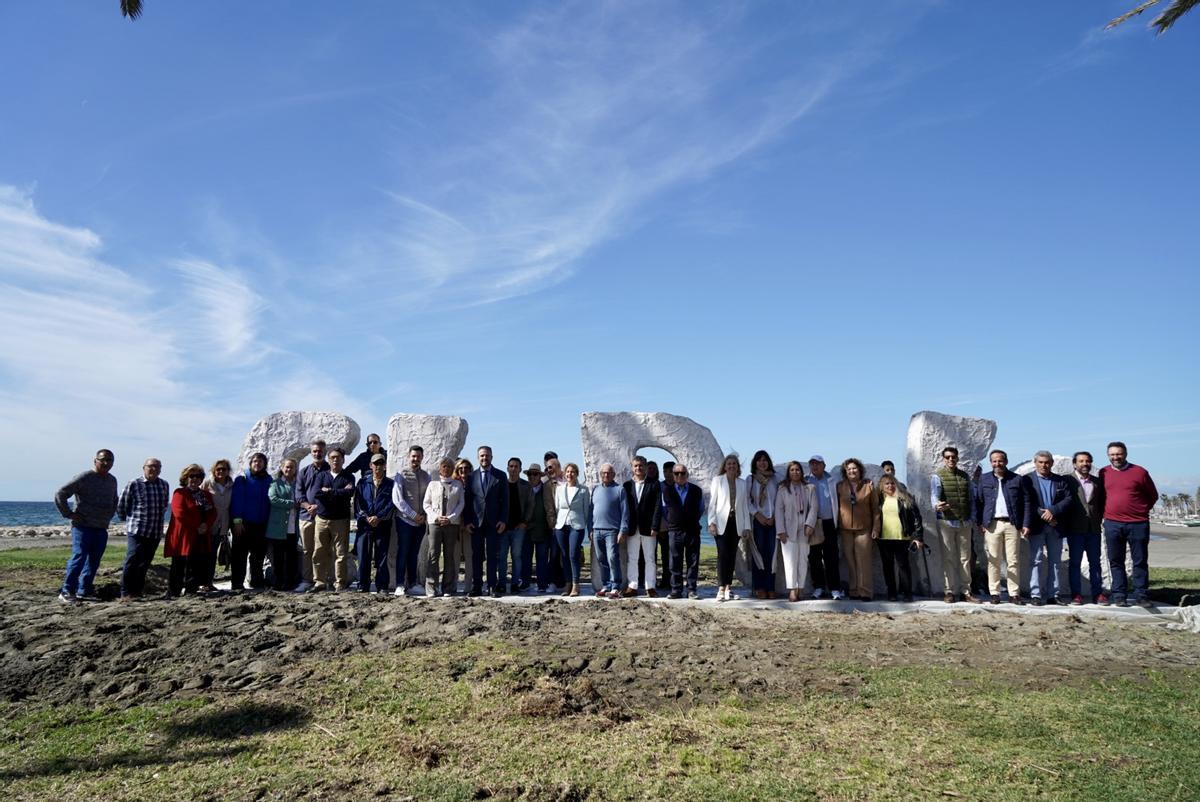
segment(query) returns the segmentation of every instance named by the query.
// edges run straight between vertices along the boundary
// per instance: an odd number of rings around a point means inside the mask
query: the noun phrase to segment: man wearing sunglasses
[[[665,513],[665,525],[668,535],[671,588],[668,598],[679,599],[683,597],[686,582],[688,598],[699,599],[697,589],[701,528],[700,521],[705,508],[702,490],[688,480],[687,466],[677,463],[672,466],[672,481],[663,491],[662,496]]]

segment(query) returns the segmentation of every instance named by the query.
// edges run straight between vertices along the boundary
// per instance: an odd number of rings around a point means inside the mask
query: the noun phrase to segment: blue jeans
[[[1124,601],[1129,594],[1134,601],[1145,598],[1148,593],[1148,556],[1149,522],[1124,522],[1107,520],[1103,522],[1112,578],[1112,594],[1115,601]],[[1125,560],[1127,547],[1132,558],[1132,576],[1126,577]],[[1130,579],[1132,584],[1131,593],[1128,587]]]
[[[374,564],[376,589],[381,591],[387,589],[390,583],[390,573],[388,563],[388,554],[392,530],[391,521],[384,521],[373,530],[365,524],[365,520],[360,519],[362,522],[358,530],[356,541],[359,575],[358,579],[360,592],[369,592],[371,587],[372,564]]]
[[[144,592],[146,575],[159,545],[159,539],[155,537],[144,537],[133,535],[127,535],[127,551],[122,573],[120,592],[122,596],[140,597]]]
[[[1031,598],[1036,598],[1054,599],[1059,593],[1059,582],[1058,571],[1061,563],[1062,537],[1057,530],[1046,526],[1040,533],[1028,535],[1031,560],[1030,578],[1029,583]],[[1044,590],[1041,581],[1042,565],[1048,562],[1046,580]]]
[[[68,594],[76,594],[77,590],[84,595],[92,595],[94,591],[93,582],[108,541],[108,532],[106,528],[81,526],[76,524],[71,527],[73,553],[67,562],[64,580],[61,591]]]
[[[604,592],[623,589],[622,572],[618,539],[618,531],[613,529],[595,529],[594,534],[602,584]]]
[[[762,559],[764,569],[752,568],[752,584],[754,590],[775,591],[774,558],[777,542],[775,526],[765,526],[754,520],[752,526],[755,545]]]
[[[426,528],[425,524],[417,525],[410,524],[397,518],[395,522],[397,541],[396,574],[396,586],[411,587],[417,585],[418,570],[417,566],[422,539],[425,534]]]
[[[509,539],[511,550],[511,563],[512,567],[511,580],[512,585],[516,586],[529,581],[529,574],[525,567],[525,555],[527,542],[525,529],[519,527],[506,531],[506,535]]]
[[[1103,591],[1101,562],[1101,534],[1068,534],[1069,556],[1068,577],[1071,596],[1081,595],[1081,569],[1082,557],[1086,551],[1089,564],[1089,593],[1093,599]]]
[[[497,533],[494,526],[489,528],[485,534],[487,557],[487,572],[488,584],[491,590],[502,589],[507,583],[508,579],[507,564],[512,541],[511,533],[507,529],[502,533]]]
[[[582,566],[582,545],[586,532],[582,529],[573,529],[567,525],[555,531],[556,541],[563,561],[564,580],[574,584],[579,584]]]
[[[528,551],[536,552],[536,583],[539,590],[546,590],[553,576],[551,561],[554,550],[554,541],[548,538],[532,544],[533,548]]]

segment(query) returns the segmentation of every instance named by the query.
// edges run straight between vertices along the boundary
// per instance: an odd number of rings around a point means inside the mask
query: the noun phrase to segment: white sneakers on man
[[[407,592],[404,586],[400,585],[401,586],[397,586],[394,592],[394,596],[399,597],[403,597],[407,595]]]

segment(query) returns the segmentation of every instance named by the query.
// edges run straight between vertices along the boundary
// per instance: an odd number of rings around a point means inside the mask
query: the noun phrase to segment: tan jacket
[[[838,481],[836,490],[838,501],[839,514],[838,519],[839,529],[849,531],[866,531],[877,537],[881,530],[881,514],[878,495],[871,481],[865,480],[854,494],[854,503],[851,504],[851,485],[847,480]]]

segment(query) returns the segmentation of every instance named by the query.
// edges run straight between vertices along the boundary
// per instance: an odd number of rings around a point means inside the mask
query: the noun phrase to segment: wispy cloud
[[[458,123],[455,137],[426,146],[423,134],[402,143],[403,181],[386,195],[392,204],[356,236],[347,250],[364,269],[389,276],[398,302],[436,302],[440,308],[488,304],[543,289],[570,277],[585,254],[607,240],[638,225],[649,201],[670,191],[695,184],[772,143],[821,104],[838,85],[880,54],[878,30],[862,37],[870,47],[842,47],[833,53],[808,41],[740,36],[740,10],[705,11],[688,4],[569,3],[532,12],[510,27],[480,37],[487,90],[450,114]],[[762,48],[772,48],[771,58],[760,58]]]
[[[221,267],[207,261],[191,259],[173,261],[172,266],[182,277],[187,291],[182,319],[190,322],[194,337],[227,364],[231,361],[240,364],[254,363],[266,356],[267,351],[260,339],[257,322],[264,305],[262,300],[236,268]]]

